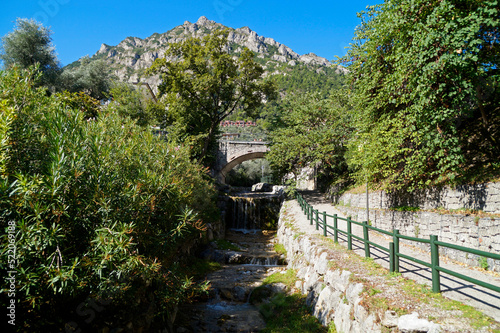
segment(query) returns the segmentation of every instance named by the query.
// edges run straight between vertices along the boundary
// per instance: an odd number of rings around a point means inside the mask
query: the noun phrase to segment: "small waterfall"
[[[229,199],[226,220],[227,225],[229,229],[235,229],[244,232],[254,232],[260,230],[272,230],[276,229],[280,206],[282,201],[281,197],[277,195],[253,195],[250,193],[238,196],[230,196]]]
[[[268,266],[275,266],[279,265],[280,258],[276,256],[272,257],[264,257],[258,258],[260,257],[255,257],[251,258],[249,265]]]
[[[257,209],[255,202],[253,198],[243,197],[231,197],[232,201],[233,209],[233,213],[231,217],[231,221],[228,226],[233,229],[244,230],[254,230],[261,229],[260,222],[259,214],[260,209]]]
[[[206,278],[211,284],[209,299],[195,304],[185,305],[179,312],[184,321],[184,331],[197,332],[258,332],[266,326],[258,308],[251,301],[251,296],[257,282],[263,280],[272,273],[284,271],[286,265],[285,258],[274,250],[276,229],[282,199],[279,195],[244,193],[237,196],[224,196],[224,213],[226,225],[225,241],[233,244],[236,248],[229,249],[214,242],[210,243],[208,247],[203,253],[203,258],[221,263],[223,269],[208,274]]]

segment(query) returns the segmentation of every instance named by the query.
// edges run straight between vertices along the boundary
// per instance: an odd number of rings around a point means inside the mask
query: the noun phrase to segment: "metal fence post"
[[[314,225],[313,224],[314,217],[313,216],[314,210],[312,206],[310,206],[310,212],[309,216],[310,220],[310,225]]]
[[[350,215],[347,219],[347,230],[348,250],[352,250],[352,228],[351,217]]]
[[[338,225],[337,214],[334,214],[334,242],[337,243],[338,243]]]
[[[370,257],[370,250],[369,237],[368,223],[369,222],[365,221],[363,223],[363,233],[364,243],[365,253],[365,257],[368,258]]]
[[[396,272],[395,271],[395,255],[394,242],[390,242],[389,245],[389,263],[390,261],[389,269],[390,273]]]
[[[398,256],[399,250],[399,239],[398,234],[399,236],[399,230],[397,229],[393,229],[393,234],[394,252],[394,270],[395,272],[399,272],[399,254]]]
[[[326,238],[327,234],[327,228],[326,211],[324,211],[323,214],[323,234]]]
[[[316,230],[319,230],[319,222],[318,215],[318,211],[316,208],[315,212],[316,226]]]
[[[434,235],[430,236],[431,255],[431,259],[432,279],[432,288],[433,292],[438,293],[440,293],[440,274],[438,269],[439,265],[439,250],[438,245],[434,244],[438,240],[438,236]]]

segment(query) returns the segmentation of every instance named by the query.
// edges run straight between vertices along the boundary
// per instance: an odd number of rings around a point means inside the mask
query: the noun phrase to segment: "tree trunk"
[[[476,91],[478,103],[478,107],[480,111],[483,125],[482,133],[484,137],[488,140],[493,147],[495,152],[498,152],[499,147],[498,146],[497,142],[493,136],[491,134],[489,130],[489,124],[486,112],[481,96],[481,92],[480,90],[481,88],[478,84],[476,87]]]
[[[205,139],[204,144],[202,151],[202,153],[200,159],[203,164],[205,164],[205,160],[208,154],[208,149],[209,151],[210,144],[214,137],[214,134],[217,128],[218,124],[218,122],[212,122],[208,135]]]

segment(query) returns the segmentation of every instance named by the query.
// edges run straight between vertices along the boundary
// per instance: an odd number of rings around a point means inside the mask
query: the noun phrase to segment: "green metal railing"
[[[365,257],[370,257],[370,247],[373,246],[389,254],[389,268],[390,272],[399,272],[399,261],[401,257],[424,266],[430,268],[432,273],[432,291],[438,293],[441,291],[440,284],[440,271],[466,281],[500,293],[500,286],[493,285],[444,268],[439,265],[439,246],[461,251],[496,260],[500,260],[500,255],[484,251],[473,249],[439,241],[437,235],[431,235],[429,239],[424,239],[406,236],[399,233],[399,229],[395,229],[391,232],[371,226],[366,222],[360,222],[354,221],[349,217],[345,218],[337,216],[337,214],[329,215],[325,212],[320,212],[312,206],[308,204],[301,194],[297,193],[296,197],[303,211],[306,215],[311,225],[315,224],[316,230],[323,229],[323,235],[327,237],[329,229],[333,231],[334,242],[338,243],[338,237],[339,233],[344,235],[347,239],[347,249],[352,251],[352,240],[356,239],[364,243]],[[431,254],[430,263],[412,257],[401,253],[399,249],[400,239],[416,242],[430,244]],[[393,241],[389,243],[389,248],[384,247],[369,240],[369,230],[373,230],[392,237]],[[352,224],[363,227],[363,238],[352,233]],[[338,220],[347,221],[347,230],[342,230],[338,228]],[[333,219],[333,224],[327,224],[327,218]]]

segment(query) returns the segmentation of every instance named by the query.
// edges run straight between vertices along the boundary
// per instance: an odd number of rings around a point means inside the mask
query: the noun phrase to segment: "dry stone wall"
[[[383,191],[374,192],[369,194],[369,206],[373,208],[384,209],[403,206],[418,207],[423,210],[442,208],[449,210],[467,209],[480,210],[486,213],[500,214],[500,183],[485,183],[487,184],[465,185],[459,186],[455,188],[446,187],[440,188],[433,188],[428,190],[415,192],[411,194],[400,192],[389,194]],[[366,194],[354,194],[346,193],[339,197],[334,198],[334,201],[348,203],[353,207],[366,207]]]
[[[289,268],[296,269],[299,280],[296,286],[303,294],[307,294],[307,302],[323,325],[328,326],[332,320],[338,332],[366,332],[381,331],[380,324],[375,323],[375,318],[371,317],[366,310],[362,307],[360,295],[363,284],[350,282],[351,273],[347,271],[333,270],[328,268],[328,251],[318,246],[312,244],[311,238],[307,236],[297,236],[293,229],[280,221],[278,232],[278,242],[283,244],[288,253]]]
[[[333,321],[337,332],[420,332],[440,332],[440,325],[418,318],[417,312],[408,315],[398,316],[392,311],[387,311],[381,318],[380,314],[371,312],[363,304],[362,294],[364,285],[351,278],[352,272],[333,267],[330,263],[333,257],[332,250],[316,242],[314,237],[297,232],[291,224],[287,223],[284,217],[285,205],[281,211],[277,234],[278,242],[284,246],[287,252],[288,268],[296,270],[298,280],[295,287],[307,296],[307,304],[313,311],[314,316],[318,318],[324,326],[329,326]]]
[[[440,241],[493,253],[500,253],[500,219],[493,217],[481,217],[464,214],[443,214],[427,211],[441,207],[448,210],[474,209],[493,214],[500,214],[500,182],[470,186],[462,186],[455,189],[447,188],[432,190],[418,193],[412,196],[397,194],[389,195],[382,191],[369,193],[369,219],[372,225],[378,228],[390,231],[397,228],[401,234],[409,236],[428,239],[431,235],[437,235]],[[367,220],[366,203],[366,194],[353,194],[347,193],[335,199],[339,209],[357,221],[363,221]],[[500,261],[484,258],[457,250],[441,247],[440,254],[445,255],[454,260],[473,266],[483,267],[487,264],[489,270],[500,271]],[[397,211],[390,208],[403,207],[418,207],[419,211]],[[428,245],[414,242],[410,243],[428,251]]]

